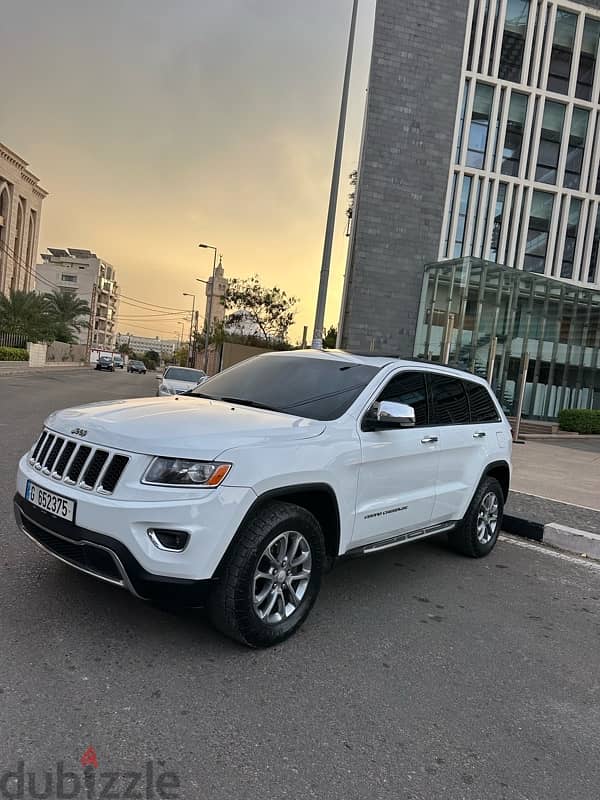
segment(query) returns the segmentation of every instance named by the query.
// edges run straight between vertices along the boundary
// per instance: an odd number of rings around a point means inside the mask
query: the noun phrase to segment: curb
[[[0,369],[0,378],[5,377],[10,377],[58,372],[72,372],[91,369],[92,368],[86,365],[66,366],[59,366],[35,367],[28,367],[25,369]]]
[[[559,549],[582,556],[594,559],[600,559],[600,535],[558,524],[553,522],[545,523],[536,522],[525,518],[512,515],[504,515],[502,530],[515,536],[540,542]]]

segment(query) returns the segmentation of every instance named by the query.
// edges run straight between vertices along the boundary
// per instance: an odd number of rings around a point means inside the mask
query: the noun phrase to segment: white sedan
[[[156,376],[160,383],[157,390],[157,396],[165,396],[183,394],[201,384],[208,378],[204,371],[185,367],[172,366],[166,368],[162,376]]]

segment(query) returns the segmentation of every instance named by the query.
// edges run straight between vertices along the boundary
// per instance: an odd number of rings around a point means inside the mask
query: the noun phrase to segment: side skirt
[[[453,530],[459,523],[459,521],[449,521],[441,524],[403,533],[390,538],[358,547],[347,551],[346,556],[352,556],[367,555],[398,546],[402,544]]]

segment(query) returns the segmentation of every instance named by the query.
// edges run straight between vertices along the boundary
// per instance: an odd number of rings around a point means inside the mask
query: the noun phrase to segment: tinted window
[[[427,425],[427,398],[425,378],[423,373],[416,372],[399,374],[388,383],[378,398],[379,401],[386,400],[405,404],[411,406],[415,411],[416,425]]]
[[[465,386],[469,401],[471,417],[471,422],[476,423],[495,422],[499,420],[498,412],[494,403],[486,387],[480,384],[469,382],[465,382]]]
[[[335,357],[261,355],[247,360],[211,378],[191,394],[214,399],[235,398],[243,400],[250,405],[254,404],[266,406],[281,412],[319,420],[329,420],[337,418],[345,412],[378,372],[380,368],[358,363],[348,362]]]
[[[432,392],[433,410],[432,424],[436,425],[460,424],[469,423],[470,419],[468,402],[462,380],[440,375],[430,375]]]

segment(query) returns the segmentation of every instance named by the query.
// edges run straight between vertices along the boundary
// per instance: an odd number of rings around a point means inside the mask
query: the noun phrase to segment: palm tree
[[[0,294],[0,331],[24,336],[30,341],[36,342],[47,338],[51,327],[48,316],[48,311],[44,299],[35,292],[13,291],[7,296]]]
[[[70,343],[74,342],[74,333],[80,331],[82,327],[87,325],[86,317],[89,318],[90,310],[88,303],[70,292],[60,291],[56,291],[44,295],[44,302],[54,330],[56,340]]]

